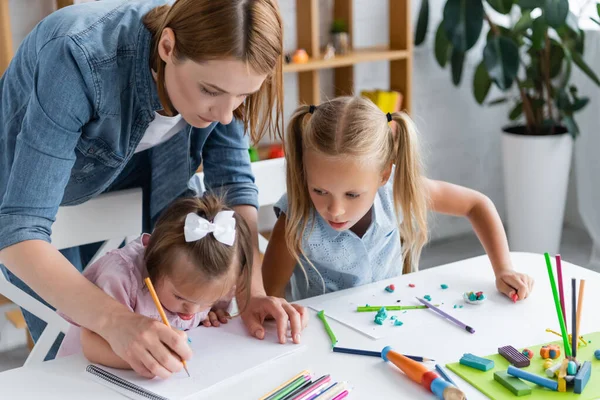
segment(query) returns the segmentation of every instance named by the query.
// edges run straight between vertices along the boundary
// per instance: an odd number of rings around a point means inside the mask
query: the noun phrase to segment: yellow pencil
[[[279,386],[268,393],[262,396],[259,400],[263,400],[270,396],[287,385],[301,376],[308,374],[309,374],[309,370],[304,370],[284,383]]]
[[[151,295],[163,322],[166,326],[170,327],[170,325],[163,308],[159,300],[155,290],[151,281],[148,276],[145,280],[146,285]],[[190,378],[190,374],[187,367],[186,361],[183,359],[181,359],[185,370]]]

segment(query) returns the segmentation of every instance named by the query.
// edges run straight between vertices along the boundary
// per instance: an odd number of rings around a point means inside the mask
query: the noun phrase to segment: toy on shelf
[[[260,161],[258,150],[256,147],[251,146],[248,150],[249,151],[250,161],[253,162]]]
[[[272,144],[269,149],[268,158],[269,159],[283,158],[285,156],[284,151],[283,145],[281,144]]]
[[[308,62],[309,61],[309,57],[307,52],[303,49],[297,49],[292,56],[292,62],[295,64],[303,64]]]

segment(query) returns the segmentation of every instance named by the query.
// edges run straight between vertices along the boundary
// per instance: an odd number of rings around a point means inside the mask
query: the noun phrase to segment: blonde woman
[[[516,272],[511,265],[506,237],[498,214],[492,202],[481,193],[444,182],[427,179],[422,173],[416,131],[409,117],[403,113],[384,114],[371,101],[358,97],[340,97],[317,106],[303,106],[297,109],[290,122],[286,137],[287,183],[288,192],[275,206],[278,217],[263,263],[263,276],[268,295],[291,298],[295,300],[361,285],[417,270],[421,250],[427,239],[427,210],[468,218],[490,258],[496,278],[496,287],[505,295],[525,300],[532,289],[533,281],[529,276]],[[389,125],[394,120],[394,129]]]
[[[132,0],[95,2],[63,8],[41,21],[24,40],[0,82],[0,261],[9,281],[56,307],[77,324],[100,335],[123,360],[141,375],[166,377],[181,368],[180,357],[187,359],[192,355],[184,336],[147,317],[135,314],[88,281],[79,272],[90,249],[77,248],[59,252],[50,244],[51,227],[59,206],[82,203],[103,192],[141,186],[144,191],[144,232],[149,232],[163,209],[175,199],[187,193],[187,182],[202,162],[209,190],[225,193],[227,204],[248,222],[257,251],[257,189],[251,172],[246,134],[256,142],[266,133],[279,134],[282,108],[282,22],[275,0]],[[271,316],[277,318],[280,340],[284,343],[288,320],[296,343],[307,318],[303,308],[265,295],[259,266],[254,268],[249,302],[245,293],[238,293],[239,306],[246,310],[242,316],[252,336],[264,338],[263,320]],[[45,325],[27,312],[25,317],[35,340]]]

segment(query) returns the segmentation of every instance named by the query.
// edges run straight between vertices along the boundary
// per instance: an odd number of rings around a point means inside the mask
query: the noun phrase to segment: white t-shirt
[[[155,118],[149,125],[135,151],[135,154],[165,142],[172,137],[182,129],[185,123],[180,114],[173,117],[164,116],[155,112]]]

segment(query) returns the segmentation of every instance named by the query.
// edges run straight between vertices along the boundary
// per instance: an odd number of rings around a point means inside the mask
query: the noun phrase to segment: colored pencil
[[[348,390],[344,390],[344,391],[340,393],[340,394],[333,398],[333,400],[340,400],[346,397],[349,393],[349,391]]]
[[[262,396],[259,400],[266,400],[266,399],[274,394],[294,381],[298,378],[302,376],[309,375],[309,371],[308,370],[304,370],[293,377],[268,393]]]
[[[562,266],[560,253],[555,256],[556,262],[557,276],[559,295],[560,303],[564,321],[565,322],[565,326],[567,329],[567,318],[565,306],[564,295],[563,279],[562,272]]]
[[[340,384],[337,382],[335,382],[330,385],[324,388],[317,393],[307,398],[306,400],[315,400],[313,399],[323,400],[323,398],[318,398],[321,396],[332,390],[334,390],[332,389]]]
[[[145,280],[146,285],[149,291],[163,322],[167,327],[170,327],[170,324],[167,318],[163,308],[159,300],[155,290],[151,281],[148,276]],[[187,367],[187,362],[183,359],[181,359],[184,368],[189,378],[191,376]]]
[[[577,301],[576,282],[576,278],[572,278],[571,283],[572,283],[571,287],[572,291],[572,357],[576,359],[577,353],[577,339],[578,335],[577,328]]]
[[[443,368],[443,367],[436,363],[435,368],[443,379],[455,386],[458,387],[457,385],[450,377]]]
[[[553,295],[556,311],[561,331],[565,353],[567,357],[571,357],[571,350],[569,344],[568,336],[565,324],[564,319],[560,305],[556,283],[554,277],[552,266],[549,254],[545,253],[544,255]]]
[[[302,385],[295,389],[291,392],[282,398],[281,400],[291,400],[291,399],[296,397],[296,395],[302,392],[312,385],[314,382],[310,379],[309,379]]]
[[[579,294],[577,306],[577,315],[576,326],[576,330],[578,334],[581,332],[580,327],[580,323],[582,311],[583,301],[584,292],[585,284],[585,280],[581,278],[579,288]],[[579,340],[577,343],[577,348],[579,344]]]
[[[333,352],[349,354],[369,356],[380,358],[381,356],[381,352],[364,350],[358,349],[346,348],[335,346],[333,348]],[[403,355],[406,357],[420,362],[430,362],[435,360],[424,357],[418,356]]]
[[[325,316],[324,310],[322,310],[317,313],[318,318],[322,320],[325,329],[331,341],[333,348],[337,342],[338,341],[329,324]]]
[[[345,390],[347,385],[346,382],[340,382],[335,385],[318,396],[314,399],[323,400],[331,400],[336,396]]]
[[[281,400],[290,393],[292,392],[299,387],[305,384],[306,381],[310,379],[310,376],[303,376],[299,378],[298,378],[286,387],[282,388],[279,392],[275,393],[272,397],[268,398],[268,400]]]
[[[292,400],[300,400],[306,398],[315,393],[322,387],[331,381],[330,375],[325,375],[314,381],[307,387],[295,395],[293,396]]]
[[[471,327],[462,322],[430,303],[423,299],[417,297],[417,300],[428,307],[431,310],[437,313],[455,324],[468,332],[472,334],[476,331]]]
[[[426,309],[429,307],[422,305],[416,305],[412,306],[361,306],[357,307],[356,312],[378,312],[382,307],[389,311],[415,310],[416,309]],[[440,306],[437,303],[436,306]]]

